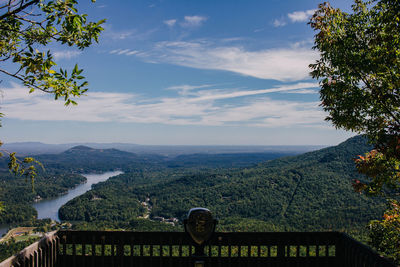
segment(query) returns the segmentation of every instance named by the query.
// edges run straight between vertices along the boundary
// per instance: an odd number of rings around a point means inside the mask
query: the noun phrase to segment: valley
[[[0,200],[5,203],[6,209],[0,216],[0,222],[14,225],[28,227],[47,217],[67,223],[72,229],[89,230],[103,230],[118,229],[140,231],[183,231],[182,222],[191,207],[205,207],[211,210],[218,220],[217,231],[344,231],[361,240],[367,239],[365,225],[372,219],[379,219],[385,207],[384,199],[371,198],[355,193],[350,185],[354,178],[363,179],[355,170],[352,158],[371,149],[364,138],[358,136],[336,146],[300,154],[263,153],[203,154],[182,155],[173,158],[155,154],[142,155],[111,149],[96,149],[84,146],[75,147],[59,154],[34,156],[46,166],[46,171],[39,174],[34,183],[34,187],[23,178],[10,175],[3,171],[0,179],[4,186],[0,194]],[[64,199],[52,212],[38,213],[34,208],[51,202],[54,197]],[[58,196],[75,187],[73,191],[80,188],[79,194]],[[86,173],[93,173],[92,177],[108,177],[92,180]],[[33,201],[38,196],[44,199],[32,205]],[[51,205],[44,209],[51,210]]]

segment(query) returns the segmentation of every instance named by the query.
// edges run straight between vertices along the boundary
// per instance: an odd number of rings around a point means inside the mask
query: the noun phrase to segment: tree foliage
[[[56,69],[57,65],[52,53],[47,47],[52,43],[58,45],[65,45],[82,50],[98,40],[99,34],[103,30],[102,25],[105,20],[101,20],[97,22],[88,22],[86,14],[78,14],[77,0],[57,0],[53,1],[35,0],[10,0],[0,2],[0,60],[2,64],[0,72],[7,77],[18,80],[32,92],[36,90],[40,90],[53,95],[55,99],[63,99],[65,105],[77,104],[74,98],[83,95],[88,89],[88,83],[82,75],[83,70],[76,65],[70,72],[63,68]],[[10,157],[9,169],[16,174],[24,174],[32,178],[36,175],[33,163],[37,163],[31,157],[20,160],[16,158],[14,153],[8,153]]]
[[[368,177],[368,181],[355,180],[353,186],[356,191],[364,192],[370,195],[397,195],[400,187],[400,33],[400,0],[373,0],[369,1],[355,0],[352,6],[352,13],[347,13],[332,7],[327,3],[322,3],[309,22],[311,26],[316,32],[314,49],[320,51],[320,59],[310,66],[312,70],[311,74],[313,78],[319,79],[321,88],[320,95],[323,109],[329,113],[327,120],[332,122],[334,126],[366,135],[375,147],[372,151],[355,159],[357,170]],[[391,249],[388,245],[386,252],[390,254]],[[398,241],[395,246],[400,250],[400,245]],[[378,243],[372,240],[373,246]],[[381,245],[379,250],[384,251]],[[396,235],[400,234],[399,228]]]
[[[66,105],[77,103],[71,97],[79,96],[86,92],[88,84],[81,75],[82,71],[76,64],[68,76],[67,70],[63,69],[56,70],[52,54],[50,50],[45,51],[45,47],[53,42],[83,49],[91,45],[93,41],[98,41],[99,34],[103,29],[100,25],[105,21],[93,22],[87,22],[87,14],[78,14],[77,0],[51,1],[32,1],[21,0],[17,1],[9,1],[0,8],[3,12],[0,16],[0,62],[11,61],[16,68],[14,72],[1,68],[0,72],[19,80],[33,92],[37,89],[54,95],[55,99],[63,98]]]
[[[389,209],[384,213],[383,219],[381,221],[377,220],[371,222],[370,227],[371,231],[370,232],[371,243],[377,250],[394,259],[398,262],[400,262],[400,250],[399,246],[400,242],[400,203],[394,200],[389,203]]]
[[[124,173],[93,186],[91,190],[69,202],[59,209],[60,219],[74,221],[85,221],[88,226],[100,221],[109,224],[128,222],[138,216],[143,216],[143,211],[138,208],[139,202],[148,201],[151,207],[150,219],[159,216],[166,218],[176,217],[181,221],[186,218],[189,209],[195,207],[208,207],[219,220],[218,228],[228,231],[308,231],[340,230],[360,236],[364,227],[370,220],[378,218],[384,211],[384,199],[366,197],[353,192],[350,182],[353,177],[363,177],[358,174],[352,161],[353,155],[363,153],[371,149],[363,136],[357,136],[337,146],[323,149],[292,157],[284,157],[244,168],[235,169],[228,167],[215,168],[212,162],[204,159],[204,155],[187,155],[191,160],[186,163],[183,159],[177,168],[161,162],[154,164],[139,165],[135,162],[127,163]],[[226,158],[226,166],[230,165],[233,157],[242,158],[241,154],[234,154]],[[197,169],[192,163],[197,156],[198,162]]]
[[[370,1],[366,2],[356,0],[352,7],[354,12],[350,14],[331,7],[328,3],[321,4],[309,23],[316,32],[314,49],[320,52],[321,57],[314,64],[310,64],[312,77],[320,80],[321,90],[320,94],[323,109],[330,114],[326,119],[332,122],[335,127],[366,134],[376,148],[376,152],[371,153],[365,157],[360,157],[357,163],[360,171],[368,176],[381,180],[386,179],[392,179],[389,183],[374,180],[372,184],[367,184],[366,191],[371,189],[371,193],[380,193],[384,185],[389,185],[398,187],[400,183],[399,169],[400,157],[400,116],[399,112],[400,102],[400,2],[393,0]],[[378,176],[368,169],[376,168],[377,164],[388,171],[383,175]],[[380,157],[386,162],[386,167],[378,163]],[[372,156],[376,161],[370,161]],[[368,165],[367,158],[372,165]],[[396,170],[389,173],[389,169]]]

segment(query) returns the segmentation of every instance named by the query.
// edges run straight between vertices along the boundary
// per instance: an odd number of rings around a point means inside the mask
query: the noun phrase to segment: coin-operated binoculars
[[[204,257],[206,256],[204,252],[204,246],[210,239],[214,233],[217,222],[213,217],[209,209],[203,208],[193,208],[189,211],[187,219],[184,220],[184,224],[185,232],[188,233],[195,244],[194,264],[195,267],[200,267],[204,266]]]

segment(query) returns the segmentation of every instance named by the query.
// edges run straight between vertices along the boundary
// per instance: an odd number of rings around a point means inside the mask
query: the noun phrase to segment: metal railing
[[[355,240],[346,234],[341,233],[342,237],[343,250],[343,254],[342,256],[345,266],[380,266],[384,267],[397,266],[390,261],[381,256],[377,253],[373,251],[367,246]]]
[[[24,249],[21,253],[1,263],[0,267],[19,266],[69,267],[76,266],[94,266],[98,267],[119,266],[160,266],[164,267],[193,266],[200,259],[194,255],[195,245],[185,232],[141,232],[119,231],[71,231],[61,230],[55,233],[51,233],[41,240]],[[366,267],[373,266],[392,267],[397,266],[345,234],[336,232],[290,232],[268,233],[236,232],[238,233],[215,233],[211,239],[204,247],[205,256],[201,258],[205,266],[249,266],[253,267],[260,266],[337,266]]]
[[[57,266],[57,259],[59,248],[58,249],[59,239],[57,235],[57,231],[48,233],[38,241],[30,245],[24,249],[16,255],[9,258],[0,263],[0,267],[18,267],[23,266],[38,267],[50,267]]]

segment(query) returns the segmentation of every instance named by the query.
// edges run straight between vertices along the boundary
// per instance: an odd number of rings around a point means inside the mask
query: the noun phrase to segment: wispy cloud
[[[195,15],[196,16],[184,16],[183,20],[180,21],[179,24],[182,28],[186,28],[186,30],[192,28],[196,28],[201,26],[207,19],[207,17]],[[163,21],[164,24],[171,28],[178,24],[178,19],[169,19]]]
[[[166,20],[162,21],[165,22],[163,23],[170,27],[172,27],[176,24],[177,20],[175,19],[169,19],[171,20]]]
[[[300,22],[304,22],[308,21],[310,17],[314,14],[316,10],[314,9],[310,9],[312,10],[298,11],[297,11],[290,13],[287,14],[287,19],[286,17],[282,17],[278,19],[275,19],[273,22],[274,27],[282,27],[287,25],[289,19],[289,22],[294,23]]]
[[[8,118],[13,119],[29,120],[99,122],[150,123],[155,123],[175,125],[198,125],[219,126],[242,125],[262,127],[289,127],[298,125],[306,127],[325,127],[323,120],[324,114],[317,102],[304,102],[276,100],[266,96],[271,93],[300,92],[304,90],[318,87],[316,83],[299,83],[297,84],[287,85],[259,90],[241,90],[211,89],[206,85],[182,85],[167,88],[174,90],[188,90],[199,89],[191,94],[182,94],[178,93],[175,97],[149,98],[144,101],[143,96],[125,93],[89,92],[87,96],[80,98],[78,106],[70,107],[64,107],[61,102],[53,101],[50,96],[40,92],[28,94],[27,89],[15,85],[11,88],[4,89],[4,97],[2,103],[2,110]],[[229,98],[236,98],[241,101],[236,101],[227,103],[220,100]]]
[[[125,53],[125,55],[129,56],[134,55],[140,52],[136,50],[132,50],[130,51]]]
[[[74,58],[78,56],[83,52],[79,51],[74,51],[65,50],[61,51],[57,51],[53,52],[53,55],[56,60],[67,59],[69,59]]]
[[[159,42],[154,49],[145,54],[137,55],[144,59],[153,62],[166,63],[195,68],[221,70],[233,72],[248,76],[264,79],[270,79],[282,81],[292,81],[301,80],[309,78],[309,72],[308,65],[318,57],[317,53],[309,48],[294,47],[275,49],[269,49],[254,51],[250,51],[240,46],[218,46],[213,43],[205,41],[199,41],[195,42]]]
[[[288,23],[282,18],[280,19],[275,19],[273,23],[274,27],[281,27],[286,25]]]
[[[300,11],[296,11],[288,14],[288,18],[292,21],[290,22],[305,22],[314,14],[316,10],[314,9],[310,9],[312,10]]]
[[[109,52],[111,54],[121,55],[125,55],[129,56],[134,55],[140,52],[136,50],[126,49],[116,49]]]
[[[197,89],[208,88],[209,88],[213,85],[209,85],[207,84],[205,85],[184,85],[172,86],[165,89],[169,90],[173,90],[178,91],[180,95],[186,95],[193,90]]]
[[[114,41],[123,40],[129,39],[137,35],[137,30],[135,29],[115,29],[115,28],[112,24],[108,23],[106,23],[102,26],[105,28],[104,34],[103,32],[102,36],[105,37]]]
[[[280,86],[275,88],[271,88],[258,90],[247,90],[233,91],[227,92],[219,90],[211,90],[201,91],[197,96],[189,100],[191,102],[195,102],[213,100],[217,100],[233,98],[250,96],[267,94],[271,93],[288,92],[297,93],[301,93],[300,90],[308,88],[313,88],[318,87],[318,84],[312,83],[299,83],[292,85]]]
[[[109,35],[112,39],[117,40],[124,40],[128,38],[132,37],[135,32],[134,30],[128,30],[126,31],[107,31],[107,35]]]
[[[306,89],[301,89],[299,90],[287,91],[283,93],[299,94],[318,94],[318,90]]]
[[[184,16],[184,20],[181,24],[182,27],[197,27],[202,25],[207,19],[207,17],[195,15],[196,16]]]

